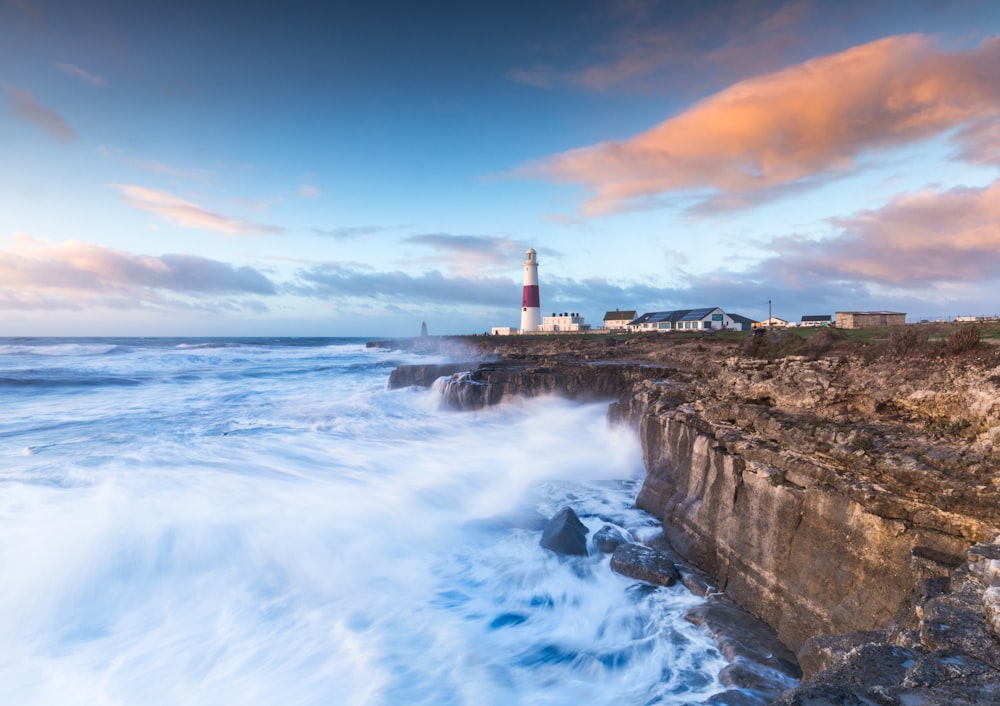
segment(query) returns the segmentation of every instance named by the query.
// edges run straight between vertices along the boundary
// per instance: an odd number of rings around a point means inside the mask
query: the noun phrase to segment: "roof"
[[[832,315],[803,315],[800,320],[804,322],[811,321],[815,322],[826,321],[832,321]]]
[[[878,311],[852,311],[836,312],[839,314],[862,315],[901,315],[905,316],[905,312],[899,312],[891,311],[882,310]]]
[[[734,322],[742,324],[750,324],[759,323],[755,320],[738,314],[731,313],[726,313]]]
[[[705,307],[707,308],[653,312],[646,313],[641,316],[630,323],[630,325],[640,325],[646,323],[653,323],[687,321],[692,321],[701,320],[719,308],[717,307]]]
[[[621,320],[626,319],[630,321],[636,317],[636,310],[626,310],[624,311],[616,310],[614,311],[609,311],[604,315],[603,320]]]

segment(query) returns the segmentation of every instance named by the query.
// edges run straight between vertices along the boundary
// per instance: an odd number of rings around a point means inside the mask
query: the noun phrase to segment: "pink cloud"
[[[6,83],[4,87],[11,99],[13,113],[23,121],[41,129],[60,142],[70,142],[76,139],[76,133],[61,116],[41,104],[28,92]]]
[[[815,286],[838,281],[863,282],[904,289],[924,290],[929,286],[951,283],[989,282],[1000,279],[1000,179],[987,186],[978,188],[957,188],[945,191],[925,191],[899,196],[880,209],[863,211],[849,217],[830,219],[839,232],[834,237],[819,241],[788,238],[777,239],[771,245],[780,254],[761,264],[760,270],[773,278],[790,282],[810,282]]]
[[[194,255],[172,254],[158,256],[138,255],[101,246],[71,241],[56,245],[19,235],[12,248],[0,250],[0,300],[18,308],[78,308],[81,304],[118,302],[115,307],[129,301],[134,308],[146,303],[163,301],[162,292],[190,296],[251,295],[273,295],[276,291],[275,285],[259,271],[246,266],[240,267]]]
[[[67,63],[56,63],[55,65],[61,72],[79,79],[94,86],[101,87],[107,86],[107,81],[102,77],[89,72],[75,65]]]
[[[231,218],[204,208],[194,203],[178,197],[168,192],[134,185],[113,185],[123,196],[127,204],[135,208],[156,214],[166,222],[182,227],[203,230],[210,230],[235,235],[254,235],[284,232],[281,228],[254,223]]]
[[[705,198],[752,202],[756,194],[773,193],[851,170],[858,157],[924,139],[961,127],[979,126],[964,136],[967,142],[992,137],[1000,108],[1000,38],[992,38],[970,52],[943,54],[923,35],[888,37],[768,75],[742,81],[635,137],[619,142],[606,142],[556,155],[522,169],[522,173],[539,174],[555,181],[582,184],[594,193],[584,204],[583,214],[591,216],[640,207],[669,193],[696,192]]]

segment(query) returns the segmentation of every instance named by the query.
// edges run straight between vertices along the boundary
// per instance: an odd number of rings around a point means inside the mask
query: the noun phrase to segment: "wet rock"
[[[706,628],[719,646],[720,650],[731,662],[719,675],[724,685],[746,689],[774,698],[784,690],[794,687],[802,674],[795,656],[778,638],[774,630],[765,623],[742,609],[730,600],[719,594],[714,594],[703,604],[688,611],[685,617],[688,621]]]
[[[388,389],[396,389],[413,386],[422,387],[429,387],[438,379],[442,377],[465,371],[470,371],[478,367],[479,362],[460,362],[456,363],[409,365],[400,365],[391,372],[387,384]]]
[[[589,530],[580,520],[571,507],[565,507],[556,514],[548,523],[545,528],[540,542],[541,546],[559,554],[586,556],[588,552],[586,536]]]
[[[629,542],[617,527],[609,525],[604,525],[594,536],[594,548],[596,552],[607,554],[612,553],[620,546]]]
[[[704,706],[765,706],[770,703],[771,699],[764,694],[735,689],[731,689],[716,694],[701,702]]]
[[[661,586],[671,586],[679,580],[679,573],[670,558],[654,549],[643,545],[628,543],[620,546],[614,551],[611,561],[611,569],[620,574],[625,576]]]

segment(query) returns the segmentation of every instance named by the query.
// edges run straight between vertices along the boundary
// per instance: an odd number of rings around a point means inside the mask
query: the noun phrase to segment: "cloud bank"
[[[0,250],[0,301],[12,308],[76,309],[86,304],[113,305],[120,308],[135,308],[152,302],[163,303],[163,294],[201,297],[206,295],[223,296],[270,296],[276,294],[276,287],[264,274],[248,266],[237,267],[230,264],[189,254],[167,254],[159,256],[138,255],[105,247],[72,241],[56,245],[20,236],[12,249]]]
[[[848,172],[865,156],[954,131],[953,139],[961,156],[977,162],[998,162],[1000,99],[1000,38],[991,38],[969,52],[942,53],[926,35],[906,35],[886,38],[770,74],[740,82],[629,140],[607,142],[562,153],[523,168],[520,173],[539,175],[554,181],[581,184],[593,193],[581,208],[585,216],[596,216],[646,206],[669,194],[695,194],[704,206],[739,207]]]

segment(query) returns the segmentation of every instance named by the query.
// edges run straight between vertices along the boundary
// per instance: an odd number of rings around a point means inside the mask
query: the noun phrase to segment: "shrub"
[[[979,326],[963,326],[952,331],[945,341],[945,346],[947,351],[952,354],[961,354],[972,350],[978,347],[981,341],[981,331]]]
[[[751,337],[745,341],[744,349],[747,354],[753,357],[771,360],[792,355],[800,354],[805,344],[805,340],[800,336],[792,332],[776,330],[756,329]]]
[[[902,356],[919,351],[924,348],[928,342],[929,336],[927,331],[914,326],[907,326],[907,327],[896,329],[890,332],[887,342],[889,353],[895,356]]]

